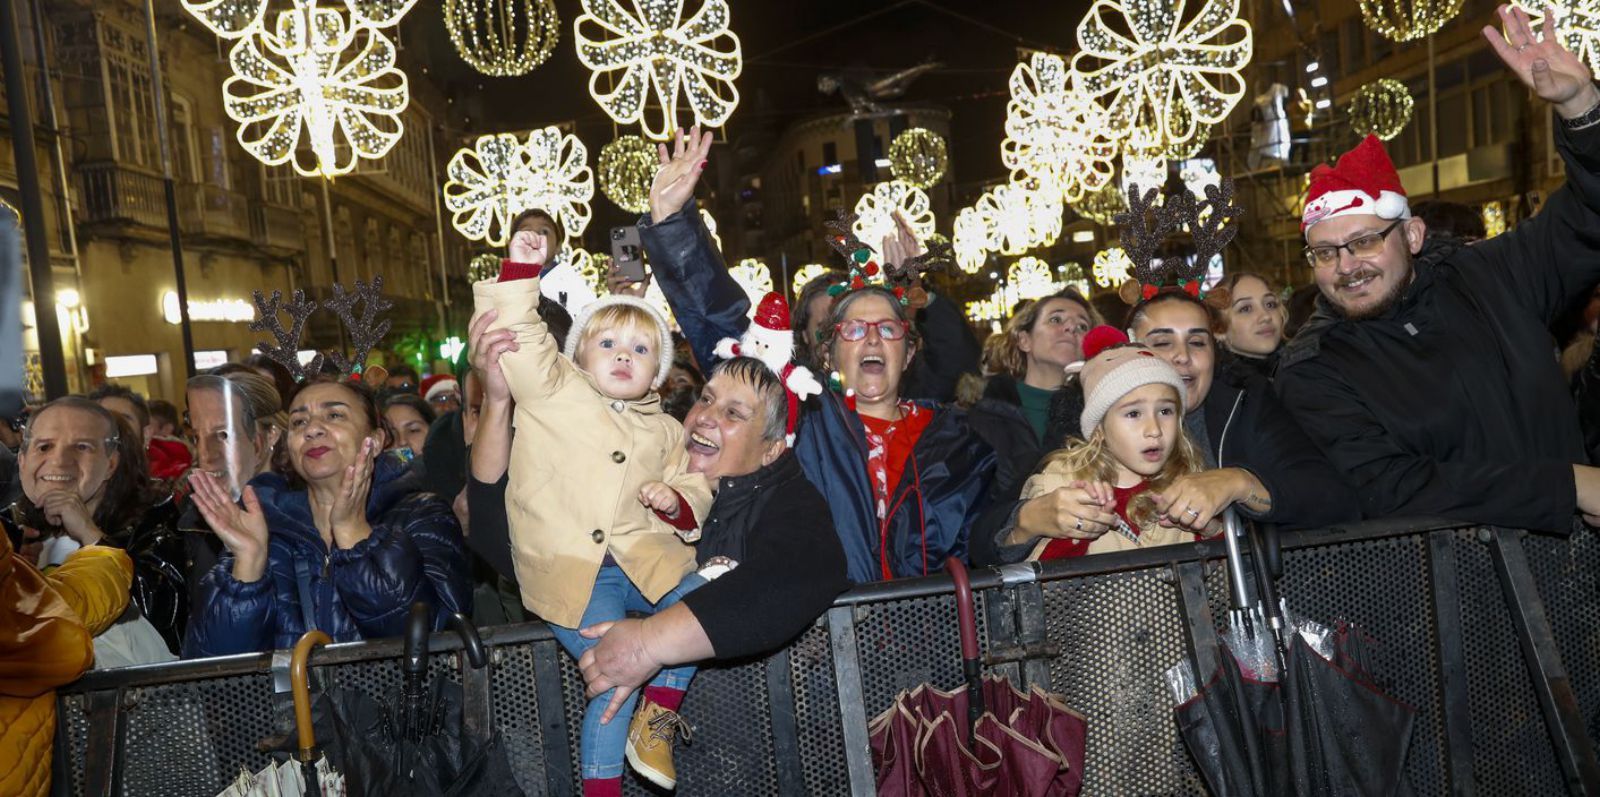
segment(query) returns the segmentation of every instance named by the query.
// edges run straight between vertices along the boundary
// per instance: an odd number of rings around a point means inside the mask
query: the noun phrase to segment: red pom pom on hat
[[[784,331],[791,329],[789,308],[783,296],[776,292],[769,292],[763,296],[758,305],[752,321],[757,325],[769,330]]]
[[[1120,329],[1107,325],[1101,325],[1091,330],[1085,335],[1082,346],[1085,360],[1092,359],[1106,349],[1116,345],[1127,343],[1129,339]]]

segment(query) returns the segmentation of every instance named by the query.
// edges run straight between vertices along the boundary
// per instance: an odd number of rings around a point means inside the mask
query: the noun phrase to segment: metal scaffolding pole
[[[179,221],[177,208],[164,85],[160,70],[153,0],[145,0],[147,48],[149,52],[151,78],[167,215],[180,319],[180,327],[187,375],[192,376],[197,372],[184,265]]]
[[[35,314],[35,322],[46,398],[51,399],[66,395],[68,388],[58,317],[55,311],[54,289],[48,237],[44,222],[45,214],[33,133],[34,129],[30,105],[31,98],[23,65],[21,34],[15,0],[0,0],[0,59],[3,63],[11,133],[21,204],[21,224],[24,230]]]

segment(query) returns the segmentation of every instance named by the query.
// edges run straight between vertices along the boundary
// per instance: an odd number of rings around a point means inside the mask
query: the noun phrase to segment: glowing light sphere
[[[1132,271],[1133,264],[1125,250],[1119,247],[1113,247],[1096,253],[1093,264],[1093,274],[1096,285],[1107,288],[1117,288],[1129,279]]]
[[[1461,10],[1464,0],[1361,0],[1360,7],[1363,19],[1367,26],[1376,32],[1396,42],[1405,42],[1420,39],[1438,30]]]
[[[924,128],[910,128],[897,135],[891,143],[888,154],[892,175],[897,179],[919,188],[927,188],[938,182],[943,176],[948,167],[947,147],[942,137]]]
[[[738,104],[738,93],[733,83],[743,69],[738,38],[729,28],[730,14],[727,0],[704,0],[692,17],[684,19],[684,0],[581,0],[584,13],[575,20],[574,33],[579,61],[592,72],[588,86],[592,97],[611,118],[621,124],[640,123],[647,138],[664,141],[677,128],[680,97],[686,98],[695,123],[712,127],[723,125]]]
[[[1556,34],[1568,50],[1583,59],[1594,72],[1600,73],[1600,0],[1553,0],[1557,18]],[[1526,11],[1534,25],[1542,25],[1546,2],[1542,0],[1513,0],[1512,4]]]
[[[502,257],[496,253],[484,252],[475,256],[469,261],[468,268],[469,279],[474,283],[488,279],[493,279],[497,277],[502,265]]]
[[[1032,180],[1055,187],[1066,201],[1074,201],[1110,182],[1118,149],[1117,142],[1106,127],[1103,110],[1072,88],[1066,63],[1059,57],[1035,52],[1028,61],[1016,64],[1009,81],[1010,94],[1005,125],[1006,138],[1001,143],[1002,164],[1011,170],[1013,181]]]
[[[1480,216],[1485,228],[1485,238],[1493,238],[1505,232],[1508,228],[1504,204],[1499,201],[1491,201],[1484,204],[1480,210]]]
[[[894,215],[897,211],[903,216],[920,241],[933,232],[935,222],[929,198],[924,191],[901,180],[892,180],[876,184],[872,191],[862,195],[854,209],[857,218],[851,230],[871,250],[874,257],[880,257],[882,240],[896,231]]]
[[[553,51],[559,39],[560,23],[553,0],[445,0],[443,12],[447,30],[458,54],[474,70],[492,76],[517,76],[526,74],[545,61]]]
[[[812,263],[801,266],[792,276],[790,288],[793,296],[797,299],[804,287],[812,281],[828,272],[828,267],[821,264]]]
[[[410,102],[405,74],[395,68],[396,46],[375,26],[349,19],[337,9],[300,5],[278,14],[272,31],[255,27],[230,48],[229,59],[233,74],[223,82],[224,111],[239,124],[237,139],[247,152],[268,166],[289,163],[302,176],[335,176],[353,171],[358,160],[383,158],[404,133],[400,115]]]
[[[1123,136],[1139,124],[1151,128],[1162,145],[1170,146],[1190,141],[1199,132],[1199,125],[1220,123],[1244,95],[1245,85],[1239,72],[1250,62],[1253,52],[1251,25],[1238,17],[1239,0],[1202,0],[1198,12],[1187,16],[1185,0],[1096,0],[1076,29],[1080,51],[1072,60],[1073,86],[1106,109],[1107,126],[1112,136]]]
[[[1361,135],[1372,134],[1385,141],[1392,139],[1400,133],[1412,118],[1414,101],[1404,84],[1390,78],[1384,78],[1362,86],[1351,100],[1348,111],[1352,130]]]
[[[625,135],[610,142],[601,149],[598,162],[598,178],[601,191],[618,206],[635,214],[649,211],[649,194],[659,163],[655,147],[639,136]]]
[[[1081,200],[1072,203],[1071,207],[1080,216],[1102,226],[1108,226],[1115,223],[1115,215],[1127,211],[1126,197],[1119,183],[1113,182],[1099,190],[1085,195]]]
[[[579,140],[554,126],[532,131],[524,142],[514,134],[482,135],[471,147],[457,151],[447,167],[448,180],[443,190],[446,209],[453,213],[452,224],[464,237],[504,246],[512,233],[509,226],[517,214],[531,208],[542,208],[563,227],[565,239],[576,239],[586,226],[592,213],[589,206],[594,190],[592,170],[586,165],[587,150]]]
[[[968,274],[977,274],[986,262],[988,250],[995,245],[992,231],[979,213],[976,208],[968,207],[959,211],[955,219],[951,243],[958,266]]]

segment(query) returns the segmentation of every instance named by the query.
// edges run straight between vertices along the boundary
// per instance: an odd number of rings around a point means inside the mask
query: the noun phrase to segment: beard
[[[1384,315],[1398,302],[1406,287],[1410,285],[1414,277],[1414,266],[1411,255],[1407,252],[1404,262],[1404,274],[1395,279],[1376,300],[1365,306],[1354,310],[1347,305],[1339,301],[1330,302],[1344,319],[1352,321],[1366,320]],[[1362,270],[1341,279],[1335,285],[1336,289],[1370,276],[1381,279],[1385,276],[1379,268],[1363,268]]]

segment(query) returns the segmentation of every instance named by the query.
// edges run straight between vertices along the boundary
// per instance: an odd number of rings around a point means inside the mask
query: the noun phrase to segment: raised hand
[[[676,131],[674,144],[670,155],[666,143],[658,144],[658,157],[661,165],[653,181],[650,193],[650,205],[652,220],[656,224],[683,208],[691,199],[700,174],[706,166],[714,134],[709,131],[702,133],[697,125],[690,129],[687,139],[682,130]]]
[[[547,236],[527,229],[514,234],[508,246],[508,260],[514,263],[541,265],[549,261],[549,246]]]
[[[264,575],[267,558],[269,533],[268,524],[253,488],[246,485],[242,494],[243,507],[234,502],[226,488],[211,474],[198,470],[192,470],[189,477],[193,490],[191,497],[211,531],[217,536],[235,557],[233,574],[236,580],[246,583],[257,581]]]
[[[520,346],[515,339],[515,333],[509,329],[489,330],[489,327],[498,316],[498,311],[491,309],[472,321],[469,330],[469,347],[471,364],[484,381],[485,402],[511,401],[509,386],[499,364],[500,358],[504,353],[518,351]]]
[[[1502,4],[1497,11],[1505,28],[1503,32],[1493,26],[1484,26],[1483,34],[1498,55],[1535,94],[1553,105],[1563,118],[1576,118],[1600,103],[1600,91],[1594,86],[1592,73],[1582,60],[1564,47],[1556,30],[1557,12],[1553,6],[1546,6],[1543,26],[1539,33],[1534,32],[1528,14],[1523,9]]]

